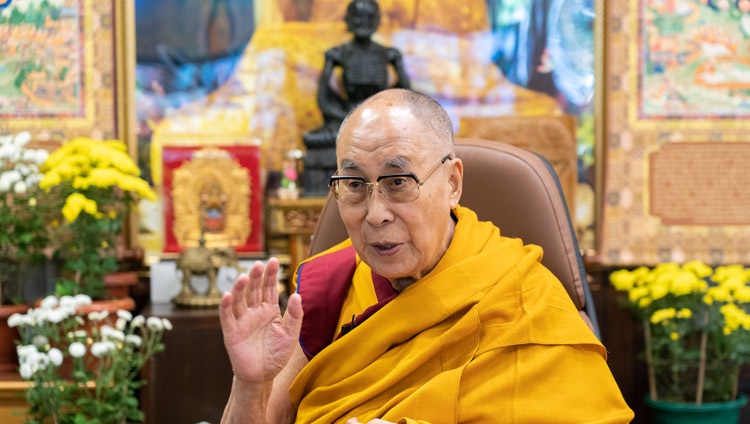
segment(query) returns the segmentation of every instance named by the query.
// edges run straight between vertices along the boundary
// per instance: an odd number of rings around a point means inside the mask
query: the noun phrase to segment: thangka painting
[[[197,139],[208,145],[234,140],[240,145],[260,141],[262,163],[269,182],[275,181],[272,174],[280,172],[290,152],[304,150],[303,133],[321,126],[323,120],[317,104],[318,79],[323,66],[325,50],[350,40],[344,21],[348,0],[313,0],[287,1],[265,0],[136,0],[136,99],[140,164],[146,176],[157,188],[163,184],[162,151],[169,146],[194,145]],[[402,54],[412,88],[432,96],[448,110],[458,134],[464,118],[492,119],[513,116],[574,116],[573,137],[579,146],[572,145],[573,165],[571,171],[580,185],[574,197],[577,227],[584,246],[593,246],[594,80],[594,0],[380,0],[381,22],[373,39],[384,45],[396,47]],[[147,250],[160,252],[159,237],[141,238]],[[149,228],[151,235],[165,229]]]
[[[738,120],[750,118],[750,1],[678,0],[657,1],[640,1],[635,4],[638,40],[631,45],[637,49],[638,68],[633,78],[638,78],[637,89],[637,101],[632,104],[638,110],[633,114],[636,121],[651,122],[676,121],[682,126],[689,124],[700,126],[709,125],[704,121],[731,120],[736,125]]]
[[[124,2],[83,0],[11,0],[3,2],[0,12],[0,133],[30,131],[34,141],[54,146],[78,136],[106,139],[118,138],[127,143],[126,126],[122,121],[125,112],[119,87],[124,86],[128,78],[120,71],[125,65],[118,55],[123,54],[126,30]]]
[[[750,262],[750,168],[746,165],[750,159],[750,62],[750,1],[690,0],[631,0],[605,3],[606,41],[604,48],[604,151],[599,250],[605,265],[631,266],[700,260],[713,265]]]

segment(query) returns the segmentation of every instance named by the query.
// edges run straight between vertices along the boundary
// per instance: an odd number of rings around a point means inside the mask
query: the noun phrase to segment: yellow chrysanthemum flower
[[[118,186],[123,174],[114,169],[102,168],[97,168],[92,170],[88,178],[92,186],[101,187],[107,187]]]
[[[750,303],[750,287],[746,286],[742,286],[734,292],[733,297],[736,301],[743,303]]]
[[[723,283],[730,278],[739,278],[746,282],[747,282],[747,273],[745,269],[742,265],[736,264],[734,265],[726,265],[717,267],[712,279],[718,283]]]
[[[671,319],[676,316],[677,312],[675,308],[666,308],[655,311],[652,314],[649,321],[653,324],[657,324]]]
[[[711,267],[707,265],[700,261],[691,261],[683,264],[683,269],[694,273],[697,277],[701,278],[705,278],[711,276],[713,272]]]
[[[680,296],[689,294],[699,287],[699,278],[692,272],[684,270],[679,271],[670,275],[670,292],[675,295]]]
[[[155,192],[151,189],[146,181],[140,178],[133,176],[126,175],[121,177],[119,185],[123,190],[132,192],[137,193],[140,197],[148,199],[153,201],[156,200],[156,196]]]
[[[79,193],[74,193],[67,197],[65,204],[62,209],[63,216],[65,217],[68,222],[72,222],[76,220],[82,211],[94,216],[97,214],[97,205],[95,201],[87,198],[83,195]]]
[[[731,300],[731,294],[729,290],[725,287],[721,286],[715,286],[717,287],[712,287],[707,290],[706,296],[711,298],[714,301],[725,302]]]
[[[631,302],[635,302],[640,300],[641,299],[646,297],[649,296],[650,292],[648,288],[644,287],[636,287],[629,291],[629,298]]]
[[[655,282],[650,286],[651,296],[653,300],[657,300],[662,298],[669,294],[670,290],[670,285],[668,280],[660,280]]]
[[[635,274],[627,270],[623,269],[610,273],[610,281],[615,289],[619,291],[629,291],[635,286],[636,278]]]
[[[40,188],[45,189],[43,190],[48,190],[52,187],[57,186],[61,184],[62,180],[58,172],[54,171],[49,171],[44,174],[39,184]]]
[[[682,308],[677,312],[676,317],[679,318],[687,319],[692,317],[692,312],[690,309],[686,308]]]

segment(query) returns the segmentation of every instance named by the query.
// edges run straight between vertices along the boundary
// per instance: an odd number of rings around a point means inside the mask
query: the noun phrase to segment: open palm
[[[254,264],[249,273],[238,278],[232,290],[224,295],[220,307],[220,316],[225,346],[229,355],[235,377],[246,382],[266,382],[273,379],[286,365],[298,341],[302,317],[302,309],[299,294],[293,294],[289,300],[286,314],[282,317],[278,301],[277,275],[279,268],[278,260],[271,258],[265,268],[260,260]]]

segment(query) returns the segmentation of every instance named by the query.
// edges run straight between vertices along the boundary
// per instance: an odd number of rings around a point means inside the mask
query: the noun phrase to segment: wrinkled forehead
[[[437,149],[436,135],[433,130],[424,126],[404,107],[390,107],[375,109],[366,108],[347,122],[340,133],[337,141],[336,152],[339,163],[345,160],[360,162],[384,162],[391,161],[395,163],[418,163],[421,156],[429,156],[432,151]]]

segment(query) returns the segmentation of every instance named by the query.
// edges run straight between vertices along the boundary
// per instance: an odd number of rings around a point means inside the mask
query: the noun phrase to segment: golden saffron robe
[[[293,383],[289,393],[297,411],[297,423],[335,423],[354,417],[363,423],[375,418],[404,423],[546,423],[569,422],[626,423],[633,418],[606,363],[606,350],[584,322],[560,282],[540,263],[542,249],[502,235],[492,223],[478,221],[475,212],[459,206],[454,212],[457,222],[453,240],[440,262],[429,274],[399,293],[388,293],[380,278],[358,259],[347,241],[302,264],[296,279],[305,312],[301,342],[310,360]],[[352,305],[364,303],[378,305],[352,321]],[[348,256],[349,265],[326,262],[330,256],[341,260]],[[347,323],[344,333],[337,328],[341,322]]]

